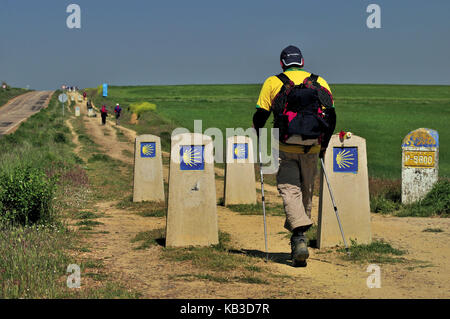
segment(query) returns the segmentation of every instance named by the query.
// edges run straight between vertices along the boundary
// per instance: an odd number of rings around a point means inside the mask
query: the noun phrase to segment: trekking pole
[[[349,248],[346,241],[343,229],[338,212],[338,211],[334,198],[331,187],[329,182],[328,177],[326,172],[324,163],[323,158],[320,158],[321,162],[322,168],[327,184],[332,202],[334,210],[336,215],[340,230],[344,243],[347,254],[350,255]]]
[[[263,212],[264,228],[265,244],[266,258],[265,262],[268,262],[268,249],[267,236],[266,217],[265,205],[264,186],[263,178],[262,163],[261,147],[261,143],[259,137],[258,136],[259,156],[260,178],[261,182],[261,184],[262,202]]]

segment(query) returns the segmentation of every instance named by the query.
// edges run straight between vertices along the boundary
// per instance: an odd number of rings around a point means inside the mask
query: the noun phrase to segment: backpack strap
[[[312,82],[317,82],[317,81],[319,77],[319,75],[311,73],[312,74],[308,77],[310,78]]]
[[[279,73],[281,74],[276,75],[278,79],[280,79],[284,85],[286,85],[290,83],[291,81],[288,76],[283,73]]]

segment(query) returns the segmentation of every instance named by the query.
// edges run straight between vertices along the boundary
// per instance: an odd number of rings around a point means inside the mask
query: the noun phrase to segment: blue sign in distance
[[[185,145],[180,147],[180,170],[204,170],[204,145]]]
[[[233,146],[233,159],[247,159],[248,157],[248,144],[246,143],[234,143]]]
[[[333,147],[333,172],[352,173],[358,173],[358,147]]]
[[[108,84],[104,83],[106,84],[103,84],[103,97],[107,97],[108,93]]]
[[[142,158],[152,158],[156,156],[156,143],[154,142],[141,142],[140,152]]]

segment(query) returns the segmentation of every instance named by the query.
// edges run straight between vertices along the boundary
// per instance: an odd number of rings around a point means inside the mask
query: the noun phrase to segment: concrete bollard
[[[370,208],[368,178],[366,147],[365,139],[354,135],[349,139],[341,142],[338,134],[334,134],[331,139],[325,155],[325,167],[335,199],[346,240],[350,245],[350,239],[354,239],[360,244],[367,244],[371,242]],[[335,246],[343,243],[342,237],[332,203],[328,188],[322,172],[321,177],[319,208],[318,248]]]
[[[166,246],[170,247],[191,246],[206,246],[218,243],[218,230],[216,204],[216,195],[214,171],[213,145],[211,137],[196,133],[185,133],[172,136],[170,169],[169,176],[169,191],[166,230]]]
[[[227,139],[227,146],[225,174],[224,201],[225,205],[248,204],[256,204],[255,170],[254,169],[255,157],[253,151],[253,147],[252,140],[246,136],[232,136]]]
[[[162,158],[160,140],[158,136],[147,134],[143,135],[137,136],[135,140],[134,182],[133,195],[133,202],[150,201],[162,202],[165,201],[163,175]]]

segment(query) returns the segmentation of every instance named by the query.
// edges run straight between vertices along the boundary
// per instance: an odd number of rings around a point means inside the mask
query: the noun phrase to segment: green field
[[[339,84],[331,85],[338,117],[336,131],[345,130],[365,138],[367,143],[369,176],[396,179],[401,177],[401,143],[404,136],[414,129],[424,127],[438,130],[440,137],[440,152],[439,157],[441,177],[450,177],[450,126],[446,123],[450,117],[450,86],[382,85],[356,85]],[[225,128],[251,128],[253,114],[261,85],[185,85],[181,86],[124,86],[118,87],[110,86],[108,90],[108,98],[98,97],[96,88],[89,91],[95,105],[106,103],[111,111],[116,103],[120,103],[125,112],[122,123],[136,130],[141,134],[150,133],[161,135],[167,147],[167,139],[174,127],[185,127],[193,131],[194,120],[201,119],[203,123],[203,130],[212,127],[220,128],[225,136]],[[141,114],[139,125],[129,125],[130,113],[126,107],[131,103],[145,101],[157,104],[157,111]],[[272,123],[272,117],[265,126],[270,127]]]

